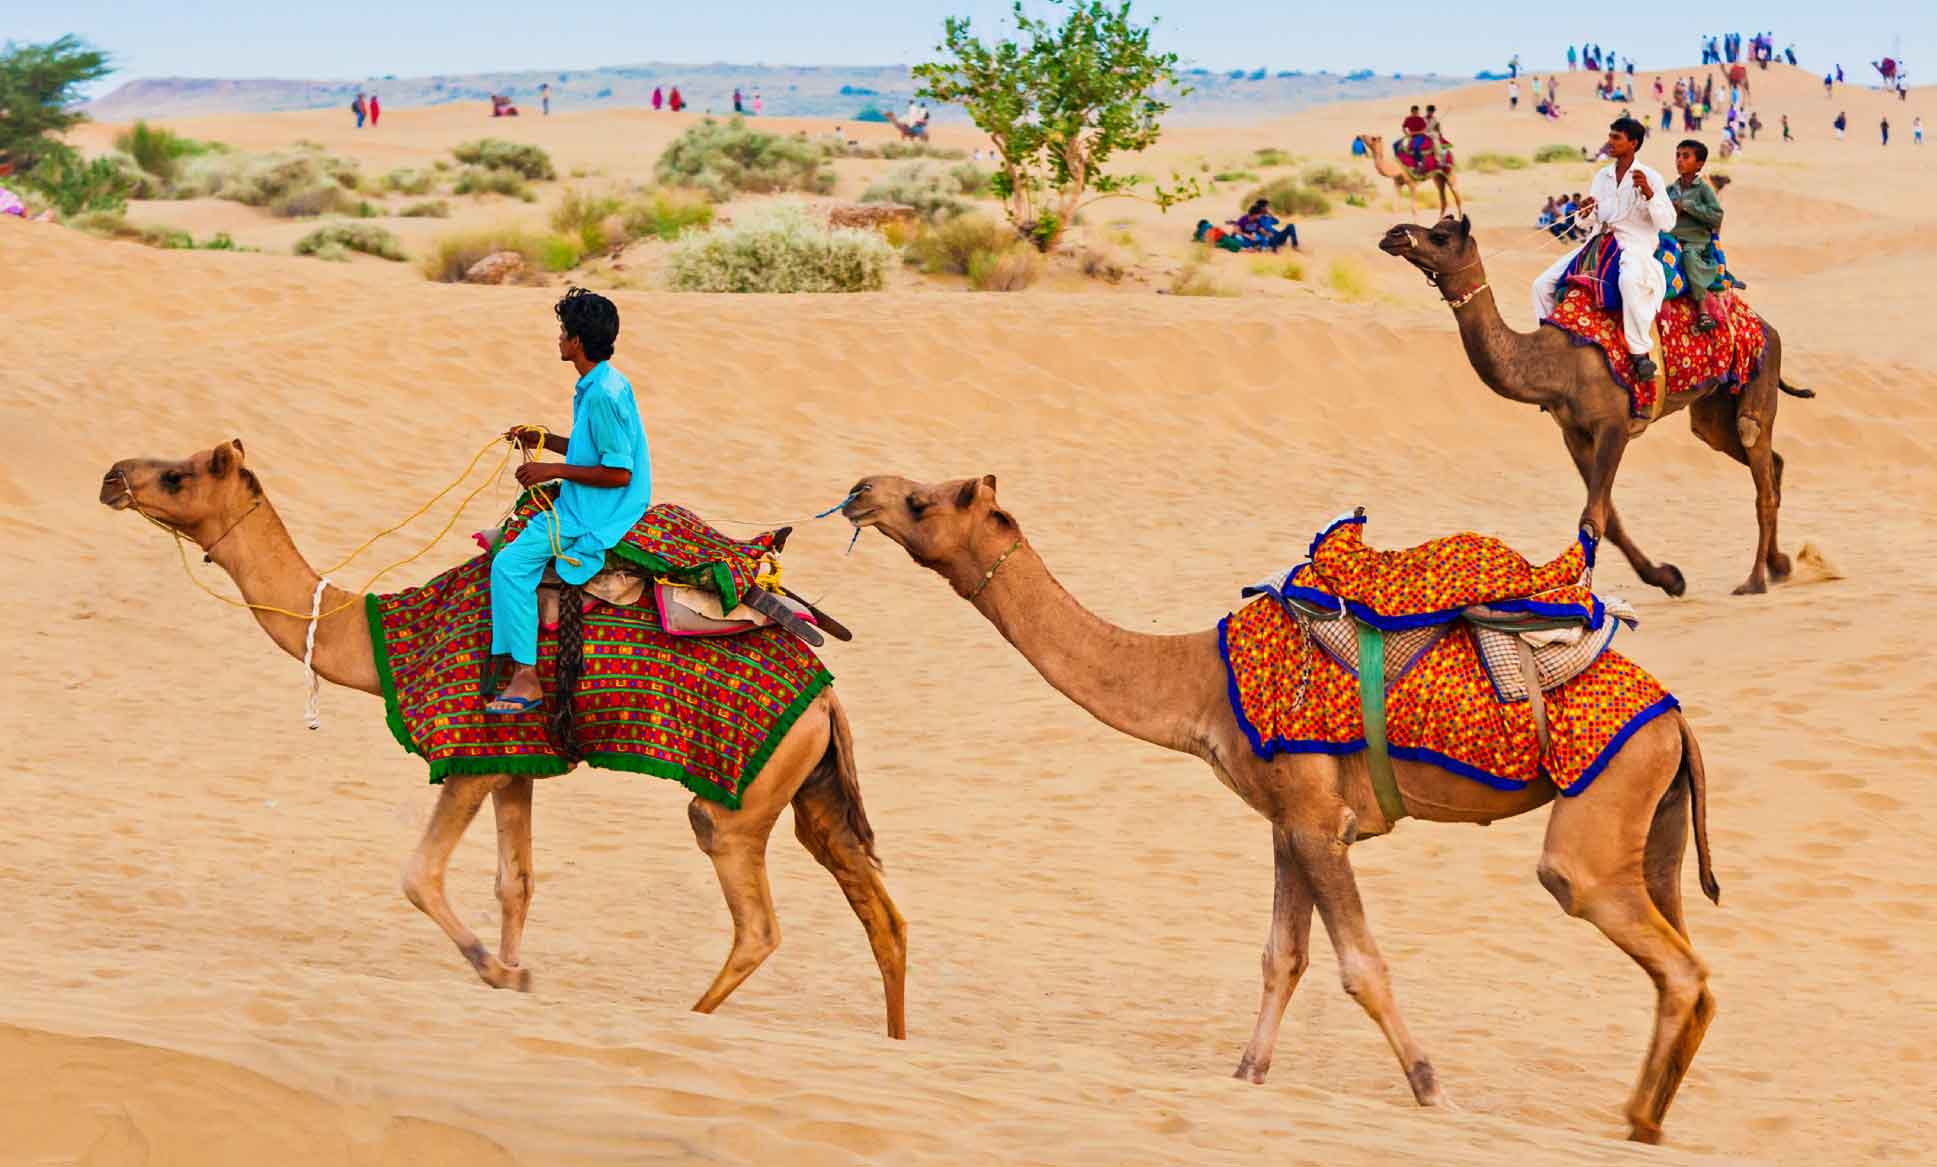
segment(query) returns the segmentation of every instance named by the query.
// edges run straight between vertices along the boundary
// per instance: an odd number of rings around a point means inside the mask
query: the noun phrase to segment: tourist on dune
[[[374,128],[378,125],[381,109],[379,96],[373,91],[369,96],[367,106],[370,127]]]
[[[667,99],[668,106],[672,112],[677,113],[682,111],[686,104],[676,84],[670,89]]]
[[[663,93],[661,87],[655,86],[651,96],[651,106],[654,111],[660,111],[664,102]]]
[[[511,656],[515,672],[504,690],[484,707],[489,713],[519,714],[539,706],[544,698],[537,671],[538,615],[536,589],[548,565],[568,584],[582,585],[603,567],[605,552],[620,541],[643,516],[651,500],[652,485],[649,448],[630,382],[609,363],[620,327],[617,309],[608,299],[580,288],[572,288],[553,308],[560,324],[557,341],[560,360],[571,363],[579,375],[573,395],[573,425],[568,439],[515,425],[504,436],[526,450],[538,445],[565,457],[563,462],[527,462],[517,470],[518,484],[529,489],[551,480],[560,482],[553,506],[533,519],[521,536],[501,545],[491,563],[492,654]]]
[[[1586,223],[1591,235],[1609,234],[1620,247],[1618,283],[1622,304],[1625,337],[1638,379],[1652,380],[1658,372],[1650,356],[1654,320],[1666,294],[1665,277],[1655,256],[1659,234],[1675,227],[1675,211],[1660,174],[1635,159],[1648,130],[1632,117],[1622,117],[1611,124],[1605,152],[1614,160],[1596,175],[1577,221]],[[1582,250],[1578,248],[1558,260],[1533,282],[1532,297],[1537,321],[1553,315],[1563,277]]]
[[[365,93],[358,92],[352,102],[350,108],[355,118],[356,128],[362,128],[365,123],[367,112]]]

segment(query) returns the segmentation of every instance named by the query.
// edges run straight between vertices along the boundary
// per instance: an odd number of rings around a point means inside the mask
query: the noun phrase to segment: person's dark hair
[[[1610,126],[1610,130],[1621,133],[1638,147],[1643,144],[1647,135],[1647,130],[1644,124],[1630,116],[1623,116],[1613,122]]]
[[[1686,139],[1678,143],[1677,150],[1685,148],[1692,151],[1700,163],[1705,164],[1708,159],[1708,149],[1705,144],[1698,140],[1692,139]]]
[[[1247,213],[1252,214],[1256,214],[1268,210],[1270,205],[1268,199],[1262,197],[1255,200]]]
[[[1426,107],[1426,113],[1436,113],[1436,104],[1428,104]]]
[[[606,361],[612,356],[620,325],[619,316],[615,305],[605,297],[579,287],[573,287],[555,304],[554,311],[567,337],[579,340],[588,359],[595,361]]]

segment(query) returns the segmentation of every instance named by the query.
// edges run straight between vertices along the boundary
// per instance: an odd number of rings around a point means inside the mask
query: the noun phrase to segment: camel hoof
[[[1767,584],[1763,577],[1759,574],[1753,576],[1735,589],[1732,594],[1737,595],[1753,595],[1766,593],[1768,589]]]
[[[1253,1084],[1262,1084],[1265,1080],[1269,1070],[1269,1063],[1256,1063],[1247,1055],[1241,1059],[1233,1077],[1241,1081],[1247,1081]]]
[[[523,993],[531,992],[532,974],[530,969],[522,966],[506,966],[497,957],[486,954],[476,965],[479,976],[486,984],[495,989],[507,989]]]
[[[1685,578],[1679,568],[1671,564],[1660,564],[1657,572],[1651,581],[1669,596],[1675,598],[1681,598],[1686,593],[1686,583]]]
[[[1659,1145],[1662,1140],[1662,1130],[1659,1126],[1634,1123],[1631,1128],[1628,1140],[1649,1145]]]

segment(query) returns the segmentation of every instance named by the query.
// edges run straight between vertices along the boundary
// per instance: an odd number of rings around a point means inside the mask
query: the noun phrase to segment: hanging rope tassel
[[[319,693],[320,687],[313,663],[316,632],[323,595],[331,580],[326,576],[319,579],[313,594],[310,616],[306,632],[303,664],[305,683],[307,692],[304,713],[306,727],[313,731],[320,729]]]

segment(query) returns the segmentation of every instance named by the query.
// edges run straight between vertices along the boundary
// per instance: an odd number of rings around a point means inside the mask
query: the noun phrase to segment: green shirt
[[[1675,239],[1686,245],[1705,246],[1711,242],[1722,223],[1724,212],[1714,189],[1698,175],[1691,185],[1679,180],[1669,186],[1667,193],[1676,210],[1676,223],[1671,233]]]

